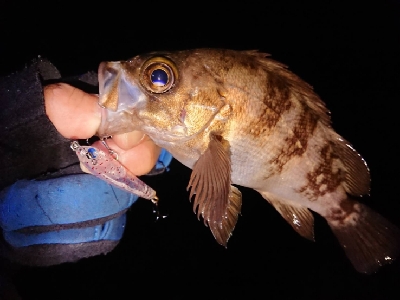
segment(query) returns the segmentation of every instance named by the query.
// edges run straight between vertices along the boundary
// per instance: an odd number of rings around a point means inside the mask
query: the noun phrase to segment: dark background
[[[114,3],[88,11],[79,6],[55,4],[47,13],[37,6],[20,8],[4,7],[1,12],[0,71],[3,75],[22,67],[38,54],[50,59],[66,77],[97,69],[99,62],[105,60],[122,60],[147,51],[183,49],[202,47],[219,47],[237,49],[257,49],[271,54],[314,87],[332,113],[333,127],[357,149],[369,164],[372,178],[371,196],[363,201],[399,226],[400,222],[398,141],[400,125],[398,113],[400,78],[400,6],[398,1],[381,0],[347,4],[299,1],[264,2],[262,6],[245,2],[240,5],[228,2],[221,8],[199,2],[187,2],[185,7],[174,10],[169,3],[151,3],[146,7],[139,7],[134,3]],[[243,199],[242,214],[226,250],[215,242],[210,231],[193,214],[186,190],[190,170],[173,160],[169,174],[143,179],[153,187],[170,211],[169,218],[154,223],[150,202],[139,200],[130,210],[125,234],[119,246],[110,254],[83,260],[77,263],[44,268],[23,268],[15,275],[15,284],[23,299],[96,299],[143,298],[144,293],[151,298],[211,298],[243,295],[247,298],[286,299],[399,299],[400,262],[383,268],[376,274],[368,276],[355,272],[324,220],[316,216],[316,242],[312,243],[298,236],[273,208],[254,191],[242,187]],[[50,288],[58,290],[56,298]]]

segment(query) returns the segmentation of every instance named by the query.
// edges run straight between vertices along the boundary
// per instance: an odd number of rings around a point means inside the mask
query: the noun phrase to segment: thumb
[[[70,139],[83,139],[92,137],[96,132],[100,124],[101,118],[101,109],[98,104],[98,97],[95,95],[86,93],[81,90],[64,83],[46,85],[43,90],[46,113],[50,120],[61,135]]]

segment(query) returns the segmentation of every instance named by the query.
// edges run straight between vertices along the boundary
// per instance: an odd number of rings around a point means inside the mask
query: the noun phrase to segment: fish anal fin
[[[334,152],[338,154],[344,166],[345,170],[345,176],[344,187],[347,193],[354,196],[360,196],[369,194],[370,188],[370,174],[369,169],[365,161],[357,151],[345,140],[339,137],[333,145]]]
[[[265,193],[261,193],[263,196],[281,215],[292,227],[298,233],[303,237],[308,239],[314,242],[314,217],[310,210],[307,208],[295,205],[289,204],[286,202],[284,202],[269,194]]]
[[[392,263],[400,254],[400,230],[386,219],[376,212],[364,205],[355,201],[351,201],[342,217],[332,216],[326,218],[328,223],[355,269],[362,273],[370,274],[376,272],[381,266]]]
[[[194,212],[197,213],[198,218],[203,217],[205,225],[209,226],[218,243],[225,246],[237,221],[237,215],[239,214],[241,206],[241,194],[235,187],[231,186],[231,155],[229,142],[220,135],[214,133],[210,133],[210,141],[207,149],[200,157],[194,165],[188,186],[191,189],[190,194],[190,199],[194,194],[193,207]]]

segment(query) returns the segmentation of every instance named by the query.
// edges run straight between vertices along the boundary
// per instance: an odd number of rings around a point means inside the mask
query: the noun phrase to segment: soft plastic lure
[[[154,190],[138,178],[118,161],[118,154],[108,147],[108,146],[103,139],[101,144],[98,146],[104,148],[104,150],[91,146],[82,146],[76,141],[71,142],[71,149],[76,152],[81,164],[86,170],[89,173],[117,187],[137,195],[140,197],[151,200],[155,204],[157,204],[158,199]]]

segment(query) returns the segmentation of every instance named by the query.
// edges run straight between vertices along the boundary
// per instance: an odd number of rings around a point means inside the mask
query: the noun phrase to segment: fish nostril
[[[183,109],[180,111],[179,118],[180,122],[183,123],[184,123],[186,116],[186,111],[187,110]]]

